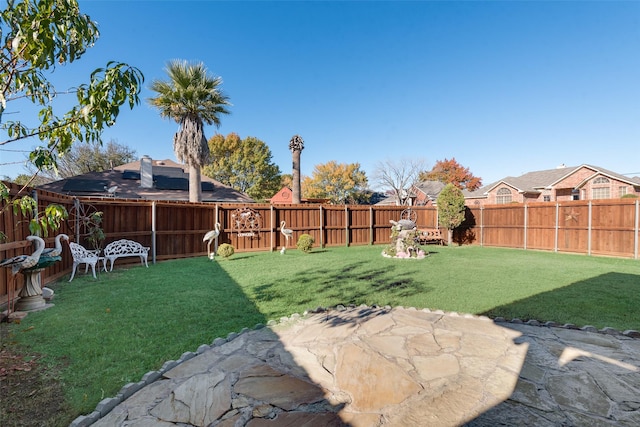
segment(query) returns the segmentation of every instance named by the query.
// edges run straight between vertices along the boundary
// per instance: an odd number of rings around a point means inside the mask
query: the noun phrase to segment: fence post
[[[38,198],[38,194],[37,190],[33,189],[31,192],[31,196],[34,200],[35,202],[35,206],[32,212],[32,217],[37,219],[38,217],[38,213],[39,205],[38,207],[39,202]]]
[[[640,207],[639,200],[635,200],[635,217],[634,238],[634,259],[638,259],[638,241],[640,214]]]
[[[554,244],[554,252],[558,252],[558,243],[559,223],[559,203],[556,202],[555,219],[555,223]]]
[[[370,245],[373,245],[374,241],[374,230],[373,223],[374,217],[373,212],[373,208],[371,205],[369,209],[370,215]]]
[[[157,215],[156,208],[156,203],[158,203],[154,200],[151,205],[152,211],[152,262],[155,266],[156,262],[156,226],[157,222],[156,213]]]
[[[320,218],[320,222],[319,220],[320,226],[320,247],[324,249],[324,223],[323,206],[321,205],[319,206]]]
[[[592,204],[591,199],[588,203],[588,242],[587,253],[590,257],[591,254],[592,240]]]
[[[348,209],[348,205],[345,205],[345,234],[346,246],[348,247],[350,242],[349,241],[349,222]]]
[[[274,231],[274,206],[270,204],[270,222],[269,226],[270,234],[270,252],[273,252],[274,248],[274,238],[275,240]]]
[[[76,211],[75,222],[74,226],[76,231],[75,236],[75,241],[76,243],[80,243],[80,213],[79,215],[80,209],[80,203],[79,199],[75,198],[74,201],[74,206]]]
[[[524,233],[523,246],[524,250],[527,250],[527,234],[528,214],[528,206],[525,202],[524,207]]]
[[[484,205],[481,205],[480,208],[480,245],[481,247],[484,246],[483,237],[485,236],[483,235],[484,229],[484,221],[483,223],[484,217]]]

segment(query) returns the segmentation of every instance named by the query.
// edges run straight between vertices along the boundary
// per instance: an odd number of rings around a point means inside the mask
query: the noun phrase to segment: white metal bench
[[[103,253],[105,260],[110,262],[110,266],[109,271],[112,271],[114,262],[118,258],[136,256],[140,258],[142,264],[144,263],[148,269],[148,264],[147,259],[150,248],[142,246],[140,243],[126,239],[121,239],[110,243],[106,246]]]
[[[93,277],[96,278],[95,267],[101,259],[103,262],[103,267],[106,272],[106,265],[103,258],[98,255],[97,251],[88,250],[81,245],[74,242],[69,242],[69,246],[72,254],[73,262],[72,273],[69,282],[73,281],[77,267],[81,264],[85,264],[85,274],[87,273],[89,266],[92,268]]]

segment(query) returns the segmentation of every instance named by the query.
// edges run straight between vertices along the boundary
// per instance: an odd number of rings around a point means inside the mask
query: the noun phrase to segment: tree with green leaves
[[[3,134],[0,138],[0,146],[37,139],[42,143],[30,152],[29,161],[39,170],[56,169],[58,157],[68,151],[74,143],[79,141],[100,142],[102,131],[115,123],[123,104],[132,108],[139,103],[139,95],[144,77],[138,69],[119,62],[108,62],[105,67],[94,70],[86,83],[81,83],[73,89],[58,91],[48,78],[48,74],[80,59],[99,37],[97,25],[89,16],[81,13],[76,0],[40,0],[36,2],[29,0],[7,0],[5,8],[0,11],[0,129]],[[66,212],[61,205],[52,205],[43,215],[33,219],[30,225],[32,233],[37,234],[57,225]],[[6,210],[13,206],[15,211],[29,211],[34,203],[28,196],[12,195],[4,184],[0,183],[0,196]],[[65,94],[75,96],[75,100],[70,108],[66,102],[64,108],[57,102]],[[34,109],[38,110],[37,114],[23,116],[17,108]],[[13,120],[5,120],[7,115]]]
[[[439,194],[437,198],[438,218],[439,225],[448,228],[448,244],[451,245],[453,236],[453,230],[462,224],[465,218],[465,199],[462,191],[453,184],[448,183]]]
[[[211,76],[203,63],[191,63],[181,60],[173,60],[167,66],[168,81],[156,80],[152,82],[151,88],[157,95],[149,100],[150,104],[159,110],[161,117],[176,121],[179,125],[179,129],[174,136],[173,147],[178,160],[189,165],[189,201],[198,202],[202,201],[201,182],[201,168],[209,162],[210,156],[209,146],[204,133],[204,124],[220,126],[220,114],[229,114],[227,107],[231,105],[228,98],[221,90],[222,79],[218,76]]]
[[[226,136],[218,134],[209,139],[208,144],[212,159],[211,163],[205,166],[202,171],[205,175],[215,179],[237,190],[245,193],[256,200],[269,199],[281,188],[280,168],[272,162],[272,153],[268,146],[260,139],[250,136],[243,139],[236,133],[231,133]]]
[[[55,169],[58,155],[67,152],[75,141],[100,142],[101,131],[114,124],[123,104],[127,104],[131,108],[138,104],[143,75],[139,70],[123,63],[111,62],[91,73],[88,83],[80,84],[73,90],[58,91],[47,78],[47,73],[54,71],[56,67],[71,63],[81,58],[88,48],[92,47],[99,37],[97,26],[88,16],[81,13],[76,0],[42,0],[37,2],[8,0],[6,8],[0,12],[0,120],[9,113],[20,114],[10,109],[12,105],[28,102],[39,108],[36,122],[30,117],[20,117],[15,120],[1,120],[0,129],[6,133],[6,139],[0,145],[36,138],[44,144],[34,149],[30,154],[30,161],[39,169]],[[74,93],[77,101],[70,109],[62,114],[56,112],[56,98],[63,93]]]
[[[324,164],[319,164],[315,166],[311,177],[305,177],[302,183],[303,192],[307,198],[327,198],[334,204],[348,204],[365,203],[368,201],[366,197],[367,195],[368,180],[365,172],[361,170],[359,163],[345,164],[334,161],[330,161]]]

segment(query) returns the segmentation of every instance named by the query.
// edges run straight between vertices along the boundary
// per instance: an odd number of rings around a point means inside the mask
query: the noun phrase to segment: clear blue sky
[[[204,62],[212,74],[223,77],[223,90],[230,97],[232,115],[222,116],[221,128],[207,127],[206,135],[235,133],[259,138],[269,146],[282,173],[291,173],[290,137],[299,133],[306,143],[302,156],[302,173],[310,176],[315,165],[333,160],[343,163],[360,163],[370,178],[377,162],[412,157],[422,158],[429,170],[437,160],[454,157],[487,184],[503,177],[565,165],[593,164],[621,173],[640,173],[640,1],[411,1],[403,2],[335,1],[230,2],[206,1],[85,1],[80,1],[81,10],[99,23],[101,38],[78,63],[54,70],[59,90],[85,81],[90,71],[114,59],[139,67],[146,77],[142,103],[132,111],[123,109],[116,125],[104,133],[104,141],[113,139],[155,159],[175,159],[171,143],[178,124],[161,118],[145,101],[153,94],[147,89],[153,79],[166,79],[165,64],[173,58]],[[2,151],[0,164],[23,159],[25,154]],[[14,176],[23,171],[20,166],[3,166],[0,175]],[[29,149],[37,143],[32,141],[2,148]]]

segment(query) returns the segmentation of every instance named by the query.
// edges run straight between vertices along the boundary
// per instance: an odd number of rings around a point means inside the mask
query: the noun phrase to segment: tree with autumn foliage
[[[329,161],[328,163],[316,165],[311,177],[305,177],[302,183],[302,192],[306,198],[327,198],[334,204],[358,204],[368,202],[369,193],[367,192],[368,180],[364,171],[360,170],[360,163],[345,164],[334,161]]]
[[[482,184],[481,178],[474,176],[469,169],[461,165],[453,158],[449,160],[445,158],[444,160],[437,161],[431,171],[423,172],[419,175],[419,181],[439,181],[446,184],[450,183],[462,190],[466,189],[470,191],[473,191],[479,188]]]

